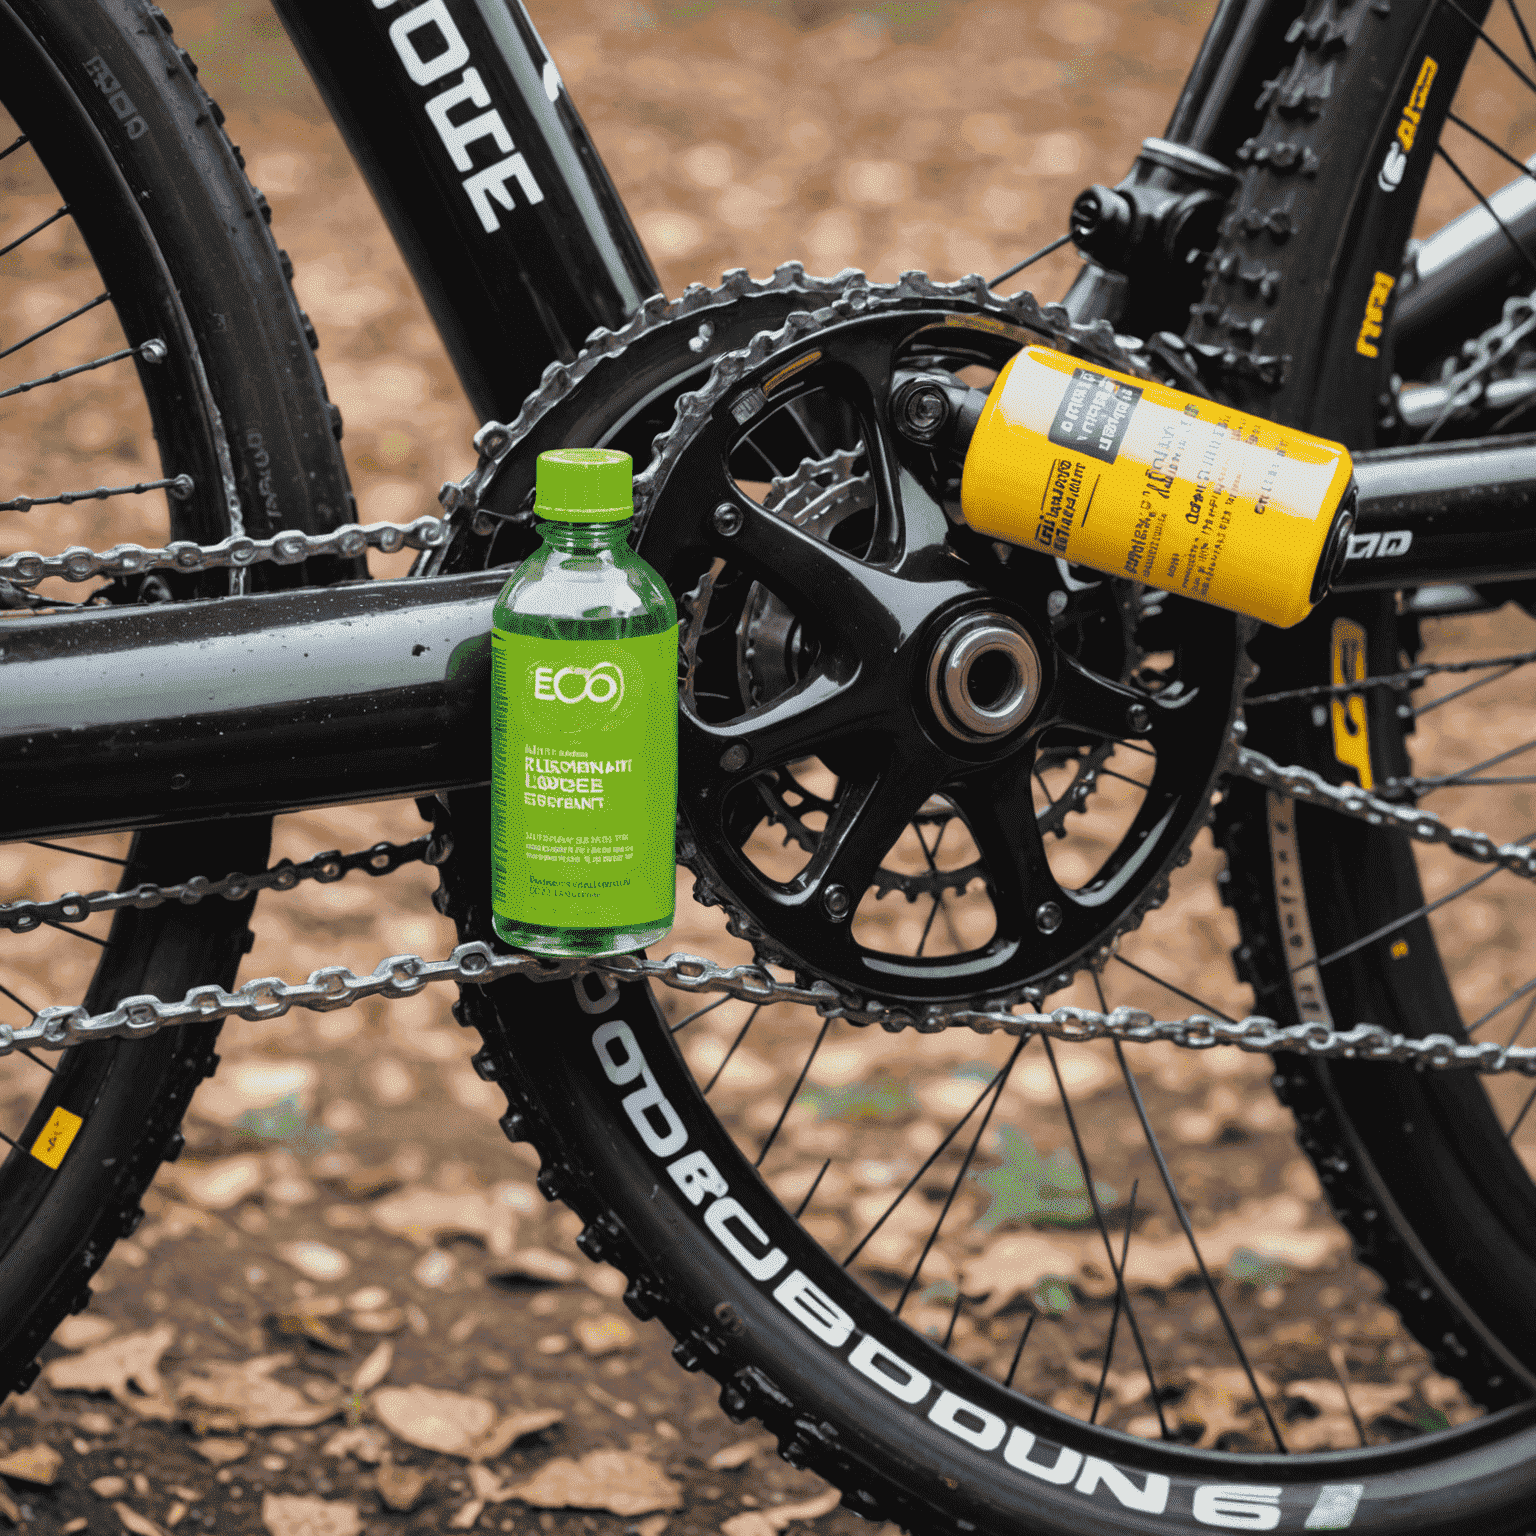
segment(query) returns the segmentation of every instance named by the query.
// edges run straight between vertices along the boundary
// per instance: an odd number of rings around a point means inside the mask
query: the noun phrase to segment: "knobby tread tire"
[[[193,353],[203,388],[160,403],[154,424],[164,452],[179,442],[226,454],[227,475],[188,504],[171,503],[174,537],[220,538],[230,531],[229,503],[238,502],[246,531],[261,537],[288,526],[318,532],[355,519],[356,509],[336,444],[341,424],[313,356],[314,334],[291,291],[292,264],[271,240],[267,202],[247,180],[241,156],[163,12],[141,0],[3,0],[5,25],[35,41],[89,120],[136,202],[172,284],[172,297],[114,293],[121,314],[132,303],[137,321],[155,311],[169,341]],[[37,1353],[63,1317],[88,1305],[91,1279],[114,1244],[142,1219],[141,1199],[160,1165],[181,1153],[180,1124],[197,1084],[216,1068],[218,1027],[203,1024],[141,1042],[112,1041],[67,1052],[21,1139],[25,1147],[60,1101],[80,1111],[86,1123],[46,1189],[27,1185],[40,1174],[22,1153],[11,1153],[0,1189],[0,1395],[29,1386],[38,1373]],[[214,980],[230,987],[250,942],[251,899],[117,914],[86,1005],[99,1011],[136,992],[179,997],[189,986]],[[221,858],[232,868],[260,868],[267,859],[271,823],[259,820],[141,833],[134,843],[135,878],[179,879]],[[327,560],[251,574],[255,585],[311,584],[366,574],[360,562]],[[134,137],[85,67],[93,56],[123,80],[147,129]],[[191,582],[178,596],[214,595],[229,588],[223,576]]]

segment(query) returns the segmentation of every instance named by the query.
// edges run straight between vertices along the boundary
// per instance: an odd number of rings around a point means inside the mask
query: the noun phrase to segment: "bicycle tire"
[[[829,1478],[856,1512],[921,1532],[1013,1532],[1063,1536],[1087,1527],[1115,1536],[1175,1530],[1306,1529],[1525,1536],[1532,1528],[1536,1411],[1526,1404],[1405,1444],[1309,1457],[1235,1456],[1144,1440],[1087,1425],[1011,1394],[900,1324],[856,1285],[778,1202],[707,1106],[646,989],[511,982],[464,991],[455,1014],[483,1035],[476,1069],[507,1092],[506,1134],[540,1150],[542,1191],[571,1205],[586,1221],[579,1246],[629,1275],[626,1303],[640,1317],[658,1317],[677,1339],[674,1357],[720,1381],[722,1408],[736,1421],[755,1416],[777,1437],[783,1458]],[[1375,144],[1394,127],[1402,88],[1436,8],[1385,4],[1353,8],[1307,5],[1258,107],[1264,125],[1249,147],[1250,160],[1194,335],[1224,372],[1230,392],[1263,411],[1367,441],[1377,405],[1354,389],[1320,390],[1351,315],[1359,263],[1343,248],[1369,210],[1361,161],[1341,151],[1330,163],[1312,145]],[[437,816],[457,851],[443,868],[439,905],[455,918],[462,938],[490,936],[486,797],[455,795]],[[1271,866],[1229,840],[1231,899],[1259,905]],[[1305,193],[1289,195],[1286,223],[1274,221],[1273,179],[1284,170],[1251,150],[1279,139],[1297,147],[1282,159],[1306,177]],[[1269,245],[1261,273],[1244,247],[1250,214]],[[1398,200],[1411,218],[1423,177]]]
[[[243,175],[243,162],[164,14],[141,0],[8,0],[0,6],[0,93],[64,196],[110,289],[123,331],[135,343],[156,335],[168,343],[164,361],[138,369],[167,476],[193,470],[194,494],[168,501],[171,537],[216,540],[237,529],[262,537],[289,526],[319,532],[356,516],[337,442],[341,427],[313,358],[314,334],[290,291],[291,265],[271,241],[268,206]],[[87,1305],[90,1277],[142,1215],[139,1200],[160,1165],[181,1151],[180,1122],[197,1083],[215,1069],[218,1027],[196,1026],[142,1042],[113,1041],[65,1052],[0,1171],[0,1398],[36,1378],[36,1353],[65,1313]],[[134,992],[176,997],[202,981],[231,985],[249,942],[253,899],[117,913],[84,1004],[97,1011]],[[129,883],[264,866],[271,821],[254,819],[144,831],[133,842]],[[61,1109],[81,1122],[57,1167],[31,1154],[40,1134]],[[362,573],[353,563],[316,561],[299,570],[262,572],[266,585],[291,585]],[[170,580],[174,597],[211,596],[231,590],[228,576]]]
[[[1392,410],[1390,348],[1357,348],[1356,333],[1378,271],[1395,273],[1454,90],[1488,7],[1424,9],[1409,47],[1381,75],[1388,114],[1371,123],[1341,76],[1314,129],[1297,133],[1296,116],[1328,65],[1325,30],[1308,28],[1290,76],[1277,82],[1271,121],[1244,149],[1252,167],[1211,261],[1213,279],[1190,338],[1215,349],[1235,392],[1270,414],[1368,448]],[[1498,1128],[1480,1084],[1393,1069],[1367,1075],[1358,1066],[1278,1061],[1274,1087],[1299,1121],[1299,1138],[1360,1258],[1384,1278],[1388,1300],[1446,1373],[1489,1407],[1521,1402],[1535,1395],[1536,1188]],[[1301,961],[1384,934],[1328,967],[1324,1002],[1335,1019],[1373,1019],[1407,1035],[1466,1034],[1427,917],[1401,922],[1425,902],[1410,843],[1398,836],[1336,819],[1242,785],[1228,796],[1218,824],[1231,871],[1223,895],[1236,912],[1244,938],[1235,958],[1262,1011],[1289,1022],[1318,1016],[1318,995],[1296,980]],[[1301,628],[1255,646],[1264,692],[1329,681],[1332,636],[1341,621],[1363,636],[1369,676],[1399,667],[1394,595],[1325,603]],[[1299,705],[1254,713],[1254,744],[1284,761],[1308,764],[1337,781],[1351,777],[1335,754],[1331,724],[1320,728]],[[1404,184],[1385,192],[1374,176],[1393,117],[1429,56],[1451,84],[1431,96]],[[1397,695],[1378,690],[1366,703],[1366,737],[1377,781],[1413,772]],[[1271,226],[1283,204],[1295,219],[1298,197],[1320,210],[1280,247]],[[1360,162],[1330,165],[1323,152],[1330,141],[1371,145]],[[1283,919],[1277,893],[1283,888],[1305,901],[1306,923]],[[1311,147],[1323,162],[1311,184],[1298,187],[1298,165]],[[1282,376],[1270,372],[1278,356],[1289,356]]]

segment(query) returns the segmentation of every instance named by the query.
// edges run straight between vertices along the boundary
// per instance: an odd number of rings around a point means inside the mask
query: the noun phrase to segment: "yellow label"
[[[1032,345],[1010,361],[996,380],[967,453],[960,494],[966,523],[988,536],[1287,627],[1305,617],[1316,572],[1353,468],[1343,446],[1140,378],[1083,363],[1063,353]]]
[[[52,1170],[58,1169],[84,1122],[81,1117],[61,1107],[56,1106],[30,1150],[32,1156]]]
[[[1412,150],[1418,126],[1430,92],[1430,88],[1437,72],[1437,64],[1433,57],[1426,56],[1422,62],[1408,100],[1404,107],[1396,133],[1397,140],[1405,154]]]
[[[1361,787],[1370,790],[1373,786],[1365,703],[1359,694],[1331,699],[1332,728],[1335,756],[1340,763],[1355,770]],[[1366,675],[1366,635],[1363,626],[1347,617],[1334,620],[1331,633],[1331,682],[1335,686],[1362,681]]]
[[[1356,352],[1371,359],[1378,356],[1378,348],[1375,342],[1383,334],[1385,305],[1395,285],[1394,276],[1378,271],[1374,275],[1371,289],[1367,299],[1364,317],[1357,336]]]

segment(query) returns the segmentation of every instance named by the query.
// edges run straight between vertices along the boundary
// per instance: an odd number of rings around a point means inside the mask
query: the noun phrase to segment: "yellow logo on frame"
[[[56,1107],[30,1149],[33,1157],[51,1169],[58,1169],[84,1122],[81,1117],[61,1107]]]

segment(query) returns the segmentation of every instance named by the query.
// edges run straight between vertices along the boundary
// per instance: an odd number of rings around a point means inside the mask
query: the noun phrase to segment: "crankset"
[[[637,491],[643,552],[677,594],[685,627],[680,701],[681,859],[696,873],[698,898],[725,906],[732,930],[752,941],[759,959],[832,984],[854,1004],[875,999],[922,1012],[1036,1000],[1061,987],[1162,898],[1168,877],[1207,818],[1244,683],[1241,620],[982,539],[947,510],[945,477],[894,428],[888,401],[898,369],[997,370],[1023,343],[1069,340],[1039,309],[909,276],[896,285],[860,287],[718,361],[704,388],[685,397]],[[935,903],[920,936],[881,918],[879,897],[894,890]],[[793,442],[797,433],[809,451],[792,475],[761,479],[759,444]],[[1079,826],[1066,818],[1112,778],[1115,793]],[[940,944],[932,943],[940,904],[964,896]],[[940,834],[955,825],[953,864],[941,863]]]

